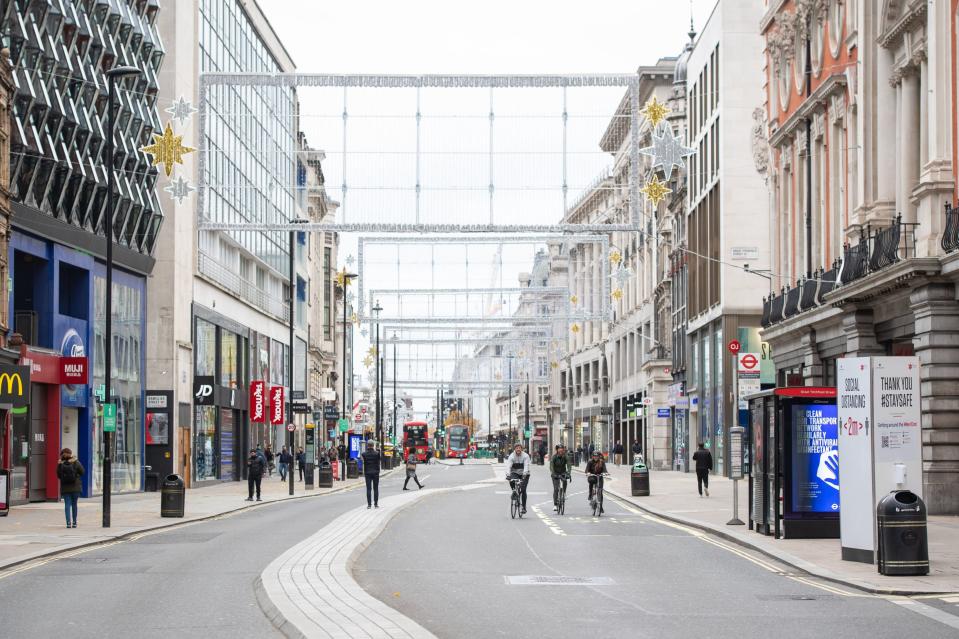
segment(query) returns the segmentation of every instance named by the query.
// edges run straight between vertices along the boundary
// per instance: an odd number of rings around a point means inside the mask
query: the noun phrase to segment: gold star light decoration
[[[174,135],[171,125],[168,122],[162,135],[153,134],[154,144],[148,146],[140,147],[142,151],[153,156],[153,166],[164,165],[165,176],[170,177],[175,164],[183,164],[182,156],[196,149],[182,145],[183,136]]]
[[[575,334],[579,332],[580,328],[578,324],[574,323],[571,327],[570,330]]]
[[[648,180],[640,190],[653,205],[654,207],[659,205],[660,203],[667,195],[673,192],[667,187],[665,183],[660,180],[658,176],[654,174],[652,178]]]
[[[613,264],[619,265],[622,260],[622,253],[618,250],[612,250],[609,255],[609,261]]]
[[[368,351],[368,356],[371,358],[375,358],[377,354],[377,350],[375,345],[371,346]]]
[[[577,295],[572,295],[570,298],[570,302],[575,305],[578,304],[579,299]]]
[[[368,368],[372,366],[373,360],[370,356],[367,356],[364,360],[364,365]]]
[[[613,299],[618,300],[622,299],[623,295],[623,291],[620,289],[616,289],[612,291],[611,296]]]
[[[552,369],[556,369],[559,368],[559,363],[556,361],[551,361],[550,366]]]
[[[337,272],[335,277],[335,281],[338,287],[345,289],[348,282],[347,273],[345,266],[341,271]]]
[[[641,111],[650,123],[653,128],[654,128],[665,119],[666,115],[670,112],[666,106],[659,102],[657,98],[654,96]]]

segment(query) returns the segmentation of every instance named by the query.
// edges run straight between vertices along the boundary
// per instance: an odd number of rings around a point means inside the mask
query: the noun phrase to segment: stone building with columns
[[[959,514],[959,417],[954,409],[959,399],[959,311],[956,283],[959,278],[959,220],[951,204],[955,197],[955,138],[956,122],[955,37],[957,3],[920,0],[791,0],[769,3],[759,26],[765,41],[765,136],[755,141],[757,157],[768,159],[767,181],[771,214],[772,275],[776,291],[764,301],[763,338],[771,346],[779,384],[835,385],[837,357],[916,354],[921,362],[924,494],[931,513]]]

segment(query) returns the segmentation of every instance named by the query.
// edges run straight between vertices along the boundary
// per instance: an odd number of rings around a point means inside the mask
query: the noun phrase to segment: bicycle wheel
[[[601,517],[603,512],[603,497],[602,492],[599,492],[597,496],[596,505],[594,512],[595,516]]]
[[[511,518],[515,519],[520,512],[520,506],[519,501],[515,494],[511,497]]]
[[[566,498],[565,489],[561,489],[559,496],[558,505],[558,514],[562,515],[565,511],[565,502]]]

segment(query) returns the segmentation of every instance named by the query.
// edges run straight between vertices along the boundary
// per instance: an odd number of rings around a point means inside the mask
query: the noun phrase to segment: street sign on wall
[[[103,432],[116,432],[116,404],[111,402],[104,405],[103,408]]]

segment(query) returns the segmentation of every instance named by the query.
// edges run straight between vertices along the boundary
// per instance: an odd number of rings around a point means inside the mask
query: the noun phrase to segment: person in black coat
[[[299,473],[299,481],[305,481],[304,475],[306,464],[306,456],[305,452],[302,447],[299,447],[296,456],[296,462]]]
[[[713,468],[713,460],[710,452],[704,448],[704,444],[700,442],[697,450],[693,456],[697,478],[697,484],[700,497],[702,497],[705,489],[705,496],[709,498],[708,481],[709,473]]]
[[[368,505],[368,510],[372,507],[378,508],[379,480],[380,476],[381,458],[380,453],[376,451],[372,442],[367,444],[366,451],[361,454],[364,476],[366,484],[366,493]]]
[[[261,483],[264,472],[266,468],[265,458],[254,449],[251,449],[247,462],[248,486],[249,497],[245,501],[253,501],[254,493],[254,489],[256,494],[256,501],[261,501]]]

